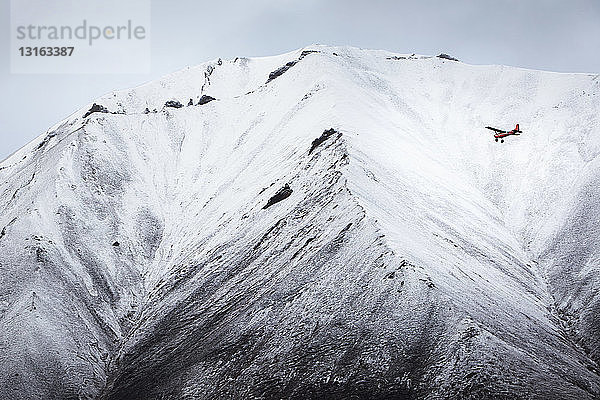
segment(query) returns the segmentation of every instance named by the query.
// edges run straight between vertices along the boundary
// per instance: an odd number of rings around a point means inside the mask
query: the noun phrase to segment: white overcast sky
[[[0,24],[3,28],[0,38],[0,90],[0,161],[57,122],[98,97],[113,90],[137,85],[173,71],[219,57],[260,56],[277,54],[315,43],[382,49],[403,53],[438,54],[443,51],[471,64],[503,64],[538,69],[566,72],[600,72],[600,0],[422,0],[418,1],[366,0],[153,0],[151,30],[151,73],[142,75],[97,74],[93,75],[19,75],[10,73],[9,62],[10,5],[8,0],[0,0]]]

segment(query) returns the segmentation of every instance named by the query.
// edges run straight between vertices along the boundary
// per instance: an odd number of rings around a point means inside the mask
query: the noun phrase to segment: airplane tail
[[[521,130],[519,129],[519,125],[517,122],[515,130],[517,131]]]

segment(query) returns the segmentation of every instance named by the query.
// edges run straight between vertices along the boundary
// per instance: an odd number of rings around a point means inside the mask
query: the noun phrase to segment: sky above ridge
[[[265,56],[283,53],[312,44],[347,45],[398,52],[435,55],[445,52],[469,64],[501,64],[552,71],[600,73],[600,2],[596,0],[574,0],[569,2],[554,0],[501,0],[411,1],[373,0],[368,2],[357,0],[223,0],[219,1],[189,0],[170,1],[152,0],[150,35],[151,57],[150,74],[11,74],[8,55],[10,50],[10,1],[4,0],[0,2],[0,22],[5,28],[0,36],[0,52],[4,54],[0,68],[0,88],[3,94],[0,98],[0,161],[68,115],[109,91],[138,85],[179,69],[216,58],[234,58],[238,56]]]

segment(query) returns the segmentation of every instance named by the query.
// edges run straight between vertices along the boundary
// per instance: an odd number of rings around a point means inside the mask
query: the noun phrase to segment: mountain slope
[[[128,91],[111,93],[67,119],[0,164],[0,355],[2,398],[348,398],[596,398],[600,392],[598,369],[598,247],[594,241],[599,213],[595,203],[598,174],[600,83],[597,75],[552,73],[497,66],[471,66],[443,59],[346,48],[315,46],[279,56],[256,59],[216,60]],[[524,135],[496,144],[482,128],[488,124],[509,127],[519,121]]]

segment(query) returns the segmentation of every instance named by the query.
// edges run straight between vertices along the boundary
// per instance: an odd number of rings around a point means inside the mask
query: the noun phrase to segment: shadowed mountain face
[[[582,74],[559,74],[496,66],[470,66],[449,59],[399,55],[385,52],[317,46],[274,57],[211,62],[127,91],[111,93],[66,119],[0,164],[0,398],[182,399],[376,398],[421,399],[594,399],[600,395],[599,247],[597,243],[600,134],[600,77]],[[496,144],[483,126],[511,129],[518,121],[524,134]]]

